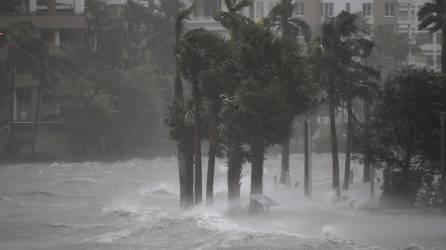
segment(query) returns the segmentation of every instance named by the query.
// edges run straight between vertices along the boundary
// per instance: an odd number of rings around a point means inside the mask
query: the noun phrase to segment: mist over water
[[[422,246],[426,249],[446,249],[446,219],[435,212],[424,212],[422,216],[417,210],[406,211],[378,209],[376,200],[369,199],[367,184],[360,183],[361,167],[353,164],[355,182],[345,201],[338,202],[330,191],[330,155],[315,155],[313,162],[313,199],[303,198],[303,155],[292,155],[291,160],[291,183],[300,182],[296,187],[288,188],[284,187],[274,188],[274,176],[280,173],[280,157],[269,156],[265,162],[264,186],[265,193],[281,205],[271,208],[269,214],[249,215],[246,210],[235,216],[227,216],[226,169],[224,161],[217,161],[215,185],[215,203],[213,207],[202,205],[183,212],[178,206],[179,195],[177,158],[157,158],[150,160],[137,159],[113,163],[97,162],[71,163],[44,163],[4,165],[0,167],[0,249],[11,250],[44,249],[120,249],[302,249],[406,249],[410,246]],[[243,168],[242,190],[242,207],[248,206],[250,166]]]

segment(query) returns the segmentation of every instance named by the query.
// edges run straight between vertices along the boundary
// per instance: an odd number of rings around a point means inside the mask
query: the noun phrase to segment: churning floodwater
[[[158,158],[150,160],[137,159],[112,163],[97,162],[67,163],[3,164],[0,168],[0,250],[50,249],[55,250],[95,249],[120,250],[166,249],[396,249],[411,246],[423,246],[427,249],[446,249],[446,219],[435,212],[383,210],[377,207],[376,201],[369,199],[367,185],[355,183],[352,191],[345,193],[346,199],[336,203],[330,190],[330,159],[328,155],[316,155],[313,164],[313,199],[304,199],[302,190],[303,160],[302,155],[293,155],[291,161],[291,173],[292,187],[274,187],[274,176],[280,173],[280,157],[269,157],[265,163],[265,193],[281,205],[272,208],[269,213],[252,216],[243,211],[239,215],[231,216],[226,215],[226,169],[223,161],[217,163],[215,187],[215,203],[212,209],[203,205],[187,211],[178,208],[178,183],[177,162],[175,158]],[[247,207],[249,188],[249,165],[243,170],[242,196],[243,206]],[[356,182],[361,178],[361,168],[354,164]]]

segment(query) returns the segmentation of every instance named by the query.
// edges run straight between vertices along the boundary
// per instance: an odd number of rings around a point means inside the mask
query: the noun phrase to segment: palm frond
[[[312,34],[311,27],[304,21],[298,18],[291,18],[289,21],[294,24],[295,24],[299,31],[299,33],[303,35],[306,42],[308,42],[311,40]]]
[[[180,3],[178,7],[179,8],[178,11],[177,16],[175,20],[175,25],[177,36],[179,36],[183,33],[184,27],[184,23],[187,18],[192,14],[195,7],[196,6],[192,4],[192,5],[186,8],[182,8],[181,5],[182,2],[180,0]]]
[[[441,29],[441,27],[445,25],[443,22],[443,18],[440,16],[432,14],[428,15],[423,17],[425,18],[422,18],[418,26],[419,29],[427,29],[431,32],[435,32]]]
[[[253,0],[243,0],[239,2],[234,5],[232,9],[232,12],[237,12],[241,10],[246,7],[254,5],[253,4]]]

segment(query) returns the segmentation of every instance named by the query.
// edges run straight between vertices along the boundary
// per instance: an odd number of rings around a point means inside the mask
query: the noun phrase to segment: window
[[[327,17],[332,17],[334,14],[334,4],[332,3],[321,3],[322,16]]]
[[[411,7],[409,3],[398,3],[398,17],[400,20],[407,21],[410,19],[410,11]]]
[[[61,13],[73,13],[74,11],[74,0],[57,0],[55,1],[56,7],[55,5],[56,12]]]
[[[434,66],[435,62],[434,64],[434,59],[433,55],[427,55],[427,64],[430,66]]]
[[[416,37],[416,44],[420,45],[427,44],[432,44],[433,42],[433,34],[422,32],[424,33],[418,33]]]
[[[42,40],[48,43],[54,42],[54,31],[52,30],[42,30],[41,33],[41,40]]]
[[[212,17],[216,12],[220,11],[220,0],[204,0],[204,11],[203,16],[206,17]]]
[[[18,13],[23,12],[22,7],[20,3],[20,1],[4,1],[4,0],[0,2],[0,13],[9,13],[7,14]]]
[[[264,10],[263,0],[258,0],[254,1],[252,6],[249,7],[249,17],[253,18],[256,17],[262,17],[264,13],[263,8]]]
[[[36,5],[37,3],[37,13],[43,14],[48,12],[49,10],[48,1],[46,0],[37,0]]]
[[[27,104],[31,103],[31,88],[16,88],[16,99],[18,104]]]
[[[300,16],[304,16],[304,2],[301,0],[299,0],[295,2],[295,15]]]
[[[60,33],[60,41],[63,42],[70,42],[74,41],[74,33],[75,32],[66,30],[62,30],[58,33]]]
[[[251,18],[255,17],[255,1],[252,6],[249,6],[249,17],[253,17]]]
[[[385,16],[388,17],[394,17],[395,15],[395,4],[393,3],[385,3]]]
[[[363,10],[362,12],[363,16],[371,16],[372,14],[372,4],[370,3],[363,3]]]
[[[351,10],[351,4],[350,3],[346,3],[346,6],[345,11],[350,12]]]

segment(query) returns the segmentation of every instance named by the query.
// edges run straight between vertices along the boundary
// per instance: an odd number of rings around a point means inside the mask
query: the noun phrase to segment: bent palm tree
[[[177,145],[179,166],[180,192],[180,202],[183,207],[189,207],[193,205],[194,194],[193,193],[193,156],[192,135],[191,130],[186,123],[186,116],[184,100],[184,94],[180,68],[179,58],[175,55],[175,65],[176,65],[174,89],[175,97],[174,105],[175,119],[174,129],[178,141]],[[186,8],[184,4],[181,0],[176,0],[176,8],[177,14],[175,20],[175,51],[177,51],[183,33],[185,20],[192,14],[193,6]]]
[[[293,39],[297,39],[299,35],[303,35],[306,42],[310,42],[312,34],[310,26],[304,21],[298,18],[293,15],[296,8],[297,3],[291,0],[281,0],[278,4],[274,6],[270,12],[268,17],[265,23],[270,26],[278,28],[284,38]]]
[[[281,34],[283,39],[288,39],[297,42],[297,39],[300,34],[303,34],[305,41],[309,42],[312,34],[310,26],[304,21],[298,18],[294,17],[294,11],[297,3],[291,0],[281,0],[278,4],[274,6],[265,22],[265,24],[271,27],[275,27]],[[280,183],[283,184],[289,185],[289,165],[290,143],[290,137],[288,136],[282,144],[282,150]],[[310,123],[306,122],[305,121],[305,127]]]
[[[339,167],[338,150],[336,130],[336,109],[344,96],[343,90],[347,81],[346,78],[351,70],[366,70],[366,68],[353,58],[363,57],[370,52],[369,48],[373,47],[373,42],[361,36],[361,31],[356,23],[358,16],[344,11],[337,16],[322,25],[322,35],[316,54],[317,67],[321,72],[320,81],[326,90],[329,108],[332,159],[333,177],[333,188],[336,192],[337,196],[340,196],[340,184]]]
[[[206,196],[208,204],[212,204],[213,194],[213,177],[215,158],[217,153],[218,121],[218,114],[221,104],[221,85],[225,84],[224,68],[231,52],[227,42],[223,38],[212,32],[204,29],[196,29],[186,33],[183,38],[179,47],[180,65],[183,76],[191,82],[193,86],[192,90],[194,98],[195,115],[200,117],[205,112],[196,112],[201,110],[206,102],[209,109],[207,113],[209,132],[209,160]],[[201,125],[196,127],[201,130]]]
[[[420,22],[418,26],[420,30],[427,29],[432,33],[440,31],[442,32],[442,40],[441,45],[442,49],[441,56],[441,71],[444,75],[446,72],[446,27],[446,0],[433,0],[432,2],[428,2],[419,9],[418,16]]]
[[[228,198],[231,209],[237,209],[241,207],[240,198],[240,193],[241,171],[243,160],[243,149],[240,140],[236,136],[232,136],[232,133],[227,133],[228,135],[226,139],[228,162]],[[238,13],[246,7],[252,5],[253,0],[243,0],[239,1],[235,0],[224,0],[228,11],[217,13],[214,17],[215,20],[221,23],[223,27],[227,28],[231,33],[231,40],[234,42],[240,42],[243,27],[247,24],[248,19]]]
[[[243,0],[239,1],[235,0],[225,0],[225,4],[227,8],[227,12],[223,11],[218,13],[214,16],[214,19],[222,24],[222,26],[231,31],[231,41],[238,41],[240,38],[240,34],[242,27],[245,23],[246,18],[239,14],[241,10],[246,7],[251,6],[254,0]]]

